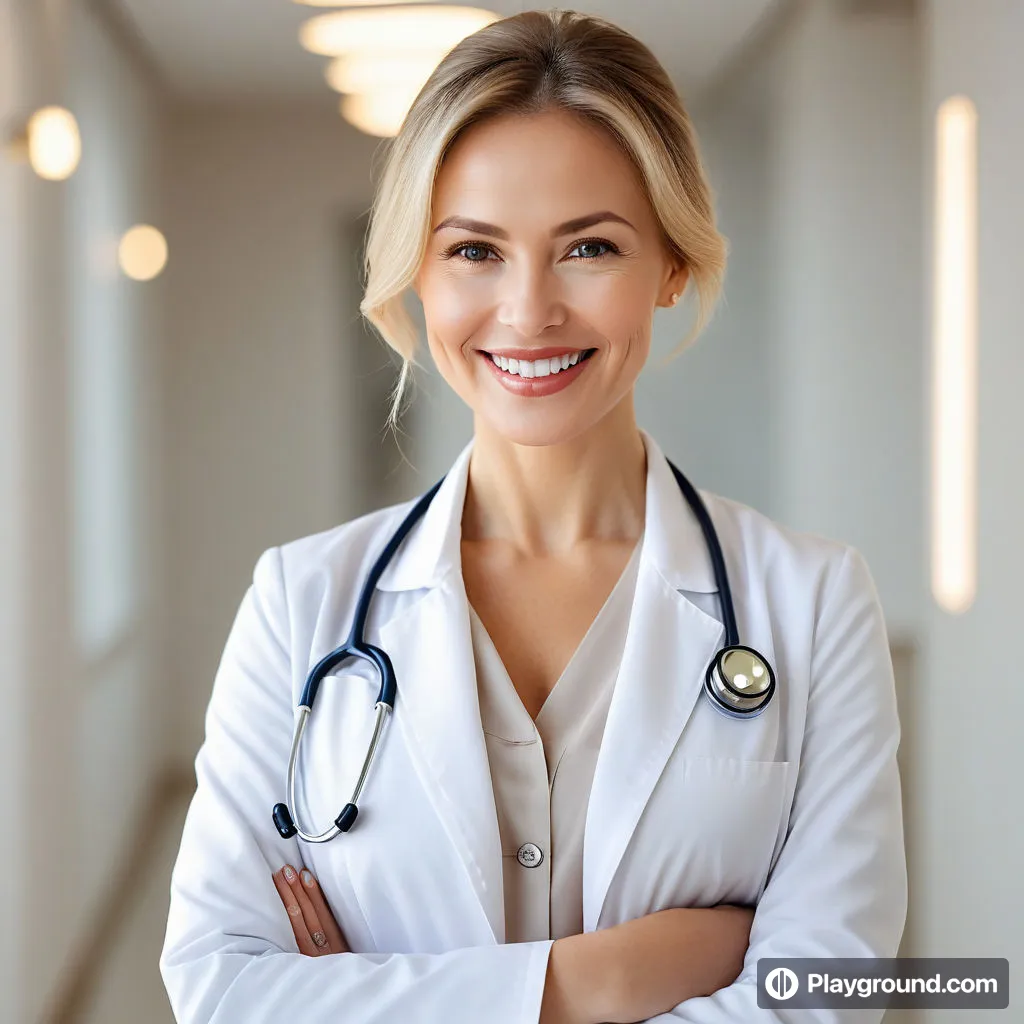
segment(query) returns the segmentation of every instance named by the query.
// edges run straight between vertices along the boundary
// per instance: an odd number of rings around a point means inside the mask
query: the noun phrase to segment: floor
[[[169,902],[169,881],[188,804],[188,797],[182,796],[169,806],[148,872],[138,890],[138,898],[124,919],[115,944],[100,973],[92,982],[80,1012],[75,1016],[76,1024],[175,1024],[159,972],[158,966]]]

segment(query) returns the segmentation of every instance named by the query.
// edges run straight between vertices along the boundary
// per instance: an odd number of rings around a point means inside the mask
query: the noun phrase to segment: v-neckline
[[[470,613],[487,645],[494,664],[499,667],[503,682],[515,697],[522,714],[531,722],[537,734],[541,733],[542,727],[552,715],[551,709],[557,702],[556,694],[565,693],[567,680],[575,673],[585,651],[592,646],[600,624],[607,618],[610,609],[615,603],[627,577],[637,575],[635,564],[639,558],[644,538],[642,533],[623,569],[587,630],[549,691],[535,717],[530,715],[490,634],[470,601],[469,605]]]

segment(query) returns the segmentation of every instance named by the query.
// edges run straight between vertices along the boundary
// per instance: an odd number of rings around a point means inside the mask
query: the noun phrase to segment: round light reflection
[[[165,237],[157,228],[147,225],[137,225],[126,231],[120,242],[118,252],[120,266],[125,275],[135,280],[147,282],[160,274],[167,262],[168,249]]]

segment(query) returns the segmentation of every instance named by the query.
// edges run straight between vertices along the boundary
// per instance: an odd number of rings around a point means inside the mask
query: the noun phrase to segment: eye
[[[442,253],[442,258],[447,259],[456,258],[464,262],[475,263],[487,262],[486,253],[494,251],[490,246],[483,243],[475,242],[469,243],[461,243],[449,248]],[[476,253],[484,253],[483,257],[479,258],[472,256],[463,255],[463,252]]]
[[[464,262],[473,263],[482,263],[487,261],[487,253],[495,253],[494,249],[488,244],[480,242],[463,242],[450,247],[442,253],[442,258],[447,259],[454,258]],[[587,262],[598,260],[610,255],[620,254],[620,250],[612,243],[603,239],[585,239],[576,243],[569,253],[579,250],[590,250],[592,254],[575,257],[576,260]],[[596,253],[592,250],[602,248],[606,251]],[[474,253],[483,254],[482,256],[470,255]]]
[[[577,242],[573,251],[579,249],[604,247],[606,251],[597,253],[591,256],[580,257],[587,261],[599,259],[612,254],[616,254],[620,251],[614,244],[605,240],[597,239],[590,239]]]

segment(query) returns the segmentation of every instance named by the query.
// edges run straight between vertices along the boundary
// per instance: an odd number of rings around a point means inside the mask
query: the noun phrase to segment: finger
[[[323,924],[317,914],[309,897],[302,884],[297,871],[289,865],[284,866],[284,878],[290,887],[299,906],[309,935],[317,951],[317,956],[333,952],[328,940]]]
[[[311,956],[318,956],[319,952],[307,927],[297,900],[290,886],[284,877],[284,867],[272,875],[276,888],[288,915],[300,954]]]
[[[329,941],[330,947],[333,952],[347,952],[351,951],[329,907],[316,879],[307,868],[300,872],[300,878]]]

